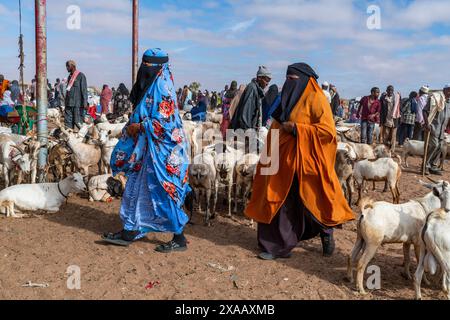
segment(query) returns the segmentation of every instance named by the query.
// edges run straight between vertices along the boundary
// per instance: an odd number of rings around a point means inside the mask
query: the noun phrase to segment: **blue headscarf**
[[[141,123],[146,130],[136,138],[128,136],[125,128],[120,140],[112,154],[111,165],[114,175],[123,172],[128,176],[141,170],[144,161],[152,167],[147,167],[149,181],[159,184],[160,188],[154,192],[156,197],[170,197],[179,207],[183,205],[186,193],[190,191],[187,179],[189,161],[188,154],[188,142],[185,136],[180,116],[178,112],[176,94],[172,75],[169,68],[167,53],[159,49],[149,49],[144,54],[142,67],[149,68],[150,72],[157,72],[149,76],[155,79],[149,84],[143,96],[136,106],[130,118],[130,123]],[[131,158],[134,153],[135,159]]]

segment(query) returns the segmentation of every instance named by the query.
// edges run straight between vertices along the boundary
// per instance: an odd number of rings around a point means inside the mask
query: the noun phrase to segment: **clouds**
[[[450,50],[450,0],[381,0],[377,2],[381,9],[382,29],[372,31],[367,28],[367,8],[374,1],[362,0],[217,0],[194,1],[167,0],[160,2],[141,1],[140,16],[140,52],[149,47],[163,47],[170,53],[177,86],[196,80],[211,89],[219,89],[232,80],[245,84],[253,77],[258,65],[268,65],[274,75],[274,81],[281,86],[288,63],[305,61],[315,68],[322,80],[335,83],[345,97],[365,94],[373,86],[385,87],[390,82],[406,94],[424,83],[437,87],[450,80],[442,70],[448,70],[450,66],[446,53]],[[131,77],[131,5],[129,0],[57,0],[48,5],[49,78],[63,77],[64,61],[73,57],[86,73],[90,84],[95,84],[128,82]],[[34,49],[33,0],[24,0],[24,29],[26,45],[27,78],[34,76]],[[7,73],[12,78],[17,77],[15,62],[17,54],[17,37],[8,33],[3,39],[3,49],[0,53],[0,59],[12,62],[2,66],[0,72]],[[82,30],[71,31],[66,29],[67,5],[80,5],[82,17]],[[13,3],[0,0],[0,17],[10,25],[15,25],[17,9]]]

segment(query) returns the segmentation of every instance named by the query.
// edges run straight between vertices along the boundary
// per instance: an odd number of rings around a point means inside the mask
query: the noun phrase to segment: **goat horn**
[[[11,145],[11,147],[16,148],[18,151],[19,149],[19,151],[23,156],[25,154],[24,150],[18,146],[16,145]]]

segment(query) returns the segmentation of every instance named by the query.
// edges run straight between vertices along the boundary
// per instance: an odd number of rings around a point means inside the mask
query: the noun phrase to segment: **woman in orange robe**
[[[253,185],[252,199],[246,209],[246,215],[258,223],[258,241],[262,252],[259,257],[265,260],[290,257],[292,249],[296,247],[299,241],[311,239],[321,234],[324,256],[331,256],[335,248],[332,228],[353,220],[355,216],[346,201],[334,169],[337,145],[335,126],[330,106],[317,82],[318,76],[307,64],[299,63],[288,67],[287,78],[283,88],[281,105],[273,115],[274,121],[271,127],[266,145],[267,157],[271,161],[260,161]],[[279,134],[278,149],[272,151],[272,141],[275,131]],[[270,173],[270,167],[275,167],[278,163],[278,171],[274,174]]]

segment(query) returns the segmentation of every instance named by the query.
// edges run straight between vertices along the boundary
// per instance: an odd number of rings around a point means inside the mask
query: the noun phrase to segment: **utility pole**
[[[20,84],[22,91],[24,109],[24,113],[26,108],[25,96],[24,73],[24,59],[25,57],[23,48],[23,44],[22,23],[22,19],[21,0],[19,0],[19,23],[20,27],[19,44],[19,57],[18,55],[20,62],[19,66],[20,74]]]
[[[139,41],[138,37],[139,29],[139,0],[132,0],[133,2],[133,10],[132,8],[133,13],[132,24],[133,24],[132,29],[132,85],[135,83],[137,75],[138,67],[138,59]]]
[[[48,98],[47,93],[47,45],[46,22],[46,0],[35,0],[35,26],[36,56],[36,97],[38,112],[37,122],[38,138],[42,147],[40,148],[38,160],[39,182],[45,182],[45,168],[47,164],[47,142],[48,138],[47,117]]]

